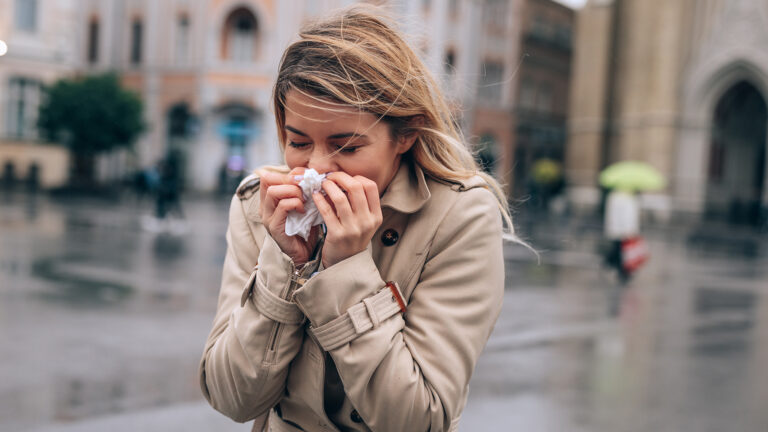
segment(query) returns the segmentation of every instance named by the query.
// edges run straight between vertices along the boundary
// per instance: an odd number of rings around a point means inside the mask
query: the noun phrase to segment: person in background
[[[609,241],[606,259],[607,264],[615,269],[622,284],[626,283],[631,275],[624,264],[622,249],[624,242],[629,239],[637,237],[640,233],[640,213],[639,204],[635,194],[631,191],[619,189],[612,189],[608,194],[605,205],[604,228],[605,238]]]

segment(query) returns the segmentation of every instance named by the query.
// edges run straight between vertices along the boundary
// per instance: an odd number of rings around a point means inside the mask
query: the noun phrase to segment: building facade
[[[537,161],[545,159],[555,162],[559,166],[563,166],[566,137],[566,121],[568,113],[571,70],[572,36],[574,17],[573,10],[551,0],[526,0],[521,15],[520,28],[522,33],[520,38],[521,52],[524,57],[516,81],[517,89],[513,113],[515,161],[514,185],[518,195],[530,192],[531,183],[539,181],[533,171]]]
[[[246,171],[256,166],[281,162],[270,105],[270,96],[281,53],[304,22],[332,10],[352,4],[353,0],[247,0],[173,0],[159,3],[146,0],[87,0],[80,9],[80,69],[88,73],[110,70],[119,71],[125,85],[140,93],[144,101],[149,130],[138,143],[138,160],[130,160],[128,154],[113,156],[122,161],[116,165],[149,167],[173,151],[184,161],[187,185],[197,190],[209,190],[219,187],[228,172]],[[510,78],[516,65],[515,43],[511,40],[515,0],[490,0],[479,2],[466,0],[392,1],[375,2],[390,9],[399,20],[412,45],[418,50],[446,91],[472,144],[478,141],[473,124],[494,111],[499,123],[491,126],[500,131],[493,139],[498,141],[494,156],[510,165],[511,128],[508,117],[515,82]],[[113,170],[104,170],[113,175],[124,175]]]
[[[760,0],[591,0],[579,14],[567,158],[567,173],[571,200],[576,208],[593,208],[599,201],[598,172],[609,163],[629,159],[646,161],[660,170],[670,180],[667,189],[654,197],[652,206],[667,213],[696,218],[710,218],[750,224],[758,223],[768,205],[768,187],[766,149],[766,96],[768,89],[768,55],[764,48],[768,42],[768,2]]]
[[[281,54],[303,23],[334,9],[353,4],[355,0],[127,0],[32,1],[0,0],[8,4],[36,4],[37,14],[49,14],[63,21],[57,43],[47,39],[40,46],[66,45],[66,62],[50,59],[51,65],[37,65],[30,69],[47,75],[38,81],[48,82],[63,76],[117,71],[124,85],[142,96],[148,128],[132,150],[119,150],[99,158],[97,171],[101,180],[118,180],[153,166],[171,154],[181,162],[185,185],[196,190],[232,189],[232,179],[257,166],[282,162],[270,104],[271,92]],[[520,91],[520,76],[539,75],[535,63],[546,56],[546,41],[538,49],[523,39],[534,32],[525,22],[543,17],[548,30],[552,0],[392,0],[374,2],[389,8],[444,88],[471,145],[479,145],[480,156],[505,185],[514,183],[515,110],[529,86]],[[555,100],[559,87],[547,84],[541,94],[549,93],[553,113],[564,103]],[[34,50],[11,38],[11,49],[26,54]],[[26,104],[28,124],[33,125],[37,104]],[[7,98],[2,106],[8,117],[12,103]],[[531,52],[521,67],[520,60],[524,49]],[[529,160],[536,152],[522,152]],[[522,148],[534,148],[527,139]],[[10,79],[0,77],[8,88]],[[36,133],[30,125],[29,138]]]
[[[7,53],[0,57],[0,170],[0,181],[6,185],[23,181],[46,187],[55,187],[64,184],[68,177],[69,155],[65,148],[45,144],[40,141],[36,126],[38,109],[43,92],[43,85],[72,74],[76,69],[77,48],[71,37],[77,26],[75,0],[64,0],[53,2],[38,0],[0,0],[0,38],[7,46]]]
[[[509,196],[514,200],[526,199],[531,193],[532,169],[537,160],[548,159],[563,165],[570,78],[571,50],[571,37],[574,18],[572,10],[552,0],[513,0],[509,1],[490,1],[485,4],[484,19],[487,34],[484,38],[489,47],[481,60],[481,78],[474,103],[472,130],[477,140],[482,161],[498,158],[492,169],[496,176],[506,185]]]
[[[184,181],[188,187],[199,190],[232,187],[226,179],[240,176],[249,168],[280,161],[280,155],[270,108],[271,88],[282,51],[305,18],[312,16],[320,2],[255,0],[175,0],[159,2],[148,0],[92,0],[81,2],[79,43],[81,47],[80,69],[88,74],[111,70],[119,73],[125,86],[139,93],[143,99],[148,130],[138,142],[134,160],[127,154],[113,156],[125,162],[122,166],[147,168],[170,155],[180,159]]]

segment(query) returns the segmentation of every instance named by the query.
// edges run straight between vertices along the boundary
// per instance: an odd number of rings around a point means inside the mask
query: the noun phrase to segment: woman
[[[217,312],[200,367],[203,393],[215,409],[240,422],[256,419],[253,430],[260,430],[266,419],[269,430],[280,431],[428,431],[455,430],[466,401],[470,375],[500,312],[504,279],[502,251],[503,219],[510,220],[498,183],[480,171],[459,136],[442,95],[423,64],[393,28],[370,10],[355,8],[305,29],[283,55],[273,97],[277,128],[287,167],[263,170],[243,181],[232,201],[227,235],[228,245]],[[304,212],[311,199],[325,222],[313,228],[307,240],[285,234],[286,219],[291,212]],[[327,175],[321,192],[305,200],[296,182],[309,167]]]

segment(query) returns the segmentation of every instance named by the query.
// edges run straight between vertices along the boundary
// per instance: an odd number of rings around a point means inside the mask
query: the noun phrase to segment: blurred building
[[[766,129],[768,118],[765,99],[768,91],[768,2],[757,0],[592,0],[578,13],[567,169],[571,200],[576,207],[587,208],[597,206],[600,195],[597,183],[598,172],[610,162],[629,159],[647,161],[665,174],[670,181],[667,191],[654,196],[650,206],[663,212],[755,224],[768,204],[768,179],[766,175]]]
[[[302,24],[331,10],[352,4],[355,0],[221,0],[171,0],[163,2],[144,0],[84,0],[79,10],[81,69],[89,73],[116,69],[123,78],[124,84],[140,93],[144,101],[149,130],[138,143],[138,160],[129,160],[126,151],[119,166],[149,167],[172,151],[182,159],[188,186],[199,190],[232,189],[230,179],[260,165],[281,162],[270,104],[270,96],[281,54]],[[489,149],[485,155],[502,161],[503,172],[510,172],[512,139],[511,104],[514,82],[511,77],[519,56],[512,38],[514,0],[489,0],[482,2],[463,0],[399,1],[376,1],[389,8],[401,21],[402,28],[436,75],[457,107],[462,107],[463,123],[472,132],[480,130]],[[498,124],[484,122],[487,127],[473,128],[471,123],[493,111]],[[104,175],[125,175],[107,170]],[[480,106],[477,116],[471,107]]]
[[[531,192],[530,185],[539,181],[532,171],[537,161],[547,159],[561,166],[564,162],[564,151],[566,139],[566,120],[568,112],[571,70],[572,37],[574,17],[573,10],[551,0],[527,0],[522,3],[521,13],[515,15],[519,23],[512,27],[521,31],[518,41],[523,59],[514,81],[517,87],[513,109],[514,189],[518,194]]]
[[[562,163],[565,145],[571,58],[571,39],[574,15],[571,9],[553,0],[497,0],[465,1],[429,1],[421,11],[431,24],[427,58],[434,58],[438,52],[443,52],[441,65],[432,69],[438,72],[448,95],[460,107],[457,114],[484,168],[495,175],[506,186],[509,196],[519,198],[529,194],[532,166],[538,160],[545,158]],[[446,26],[453,30],[440,34],[440,29]]]
[[[43,85],[72,74],[75,69],[76,49],[72,35],[76,28],[76,9],[74,0],[47,1],[25,0],[0,0],[0,39],[7,44],[8,52],[0,58],[0,171],[0,182],[7,184],[22,182],[48,187],[59,186],[66,182],[68,176],[69,156],[66,150],[58,146],[46,145],[39,140],[36,126],[38,109]]]
[[[15,26],[2,25],[0,37],[8,41],[12,51],[0,60],[4,118],[1,137],[15,136],[22,122],[24,140],[36,140],[35,119],[39,96],[39,84],[64,76],[116,71],[125,86],[139,93],[144,102],[147,131],[132,150],[119,150],[99,158],[97,170],[100,180],[120,180],[173,154],[181,164],[185,185],[197,190],[231,189],[242,175],[256,166],[282,162],[270,105],[271,92],[282,52],[306,21],[356,1],[352,0],[97,0],[0,0],[12,14],[3,14],[0,20],[16,20]],[[551,0],[385,0],[376,2],[391,9],[403,29],[445,89],[471,144],[476,145],[485,167],[508,185],[527,177],[530,163],[538,157],[561,158],[567,92],[571,11]],[[18,118],[18,95],[23,93],[23,121]],[[23,71],[11,73],[10,62],[27,65]],[[29,14],[35,15],[34,31],[27,30]],[[22,41],[31,38],[38,40],[36,47]],[[62,162],[59,171],[66,176],[66,163]]]
[[[281,160],[270,106],[270,94],[282,50],[313,6],[311,2],[254,0],[172,0],[160,2],[149,0],[83,0],[79,6],[81,69],[89,73],[114,70],[120,74],[126,86],[138,92],[144,100],[148,131],[137,144],[137,160],[126,160],[126,165],[146,168],[171,155],[180,159],[186,184],[197,190],[231,189],[248,168]]]

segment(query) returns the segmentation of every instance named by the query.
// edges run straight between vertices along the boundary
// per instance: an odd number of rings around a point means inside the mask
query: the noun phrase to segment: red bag
[[[645,240],[640,236],[635,236],[623,240],[621,246],[622,266],[627,273],[632,273],[641,267],[649,258],[649,252]]]

